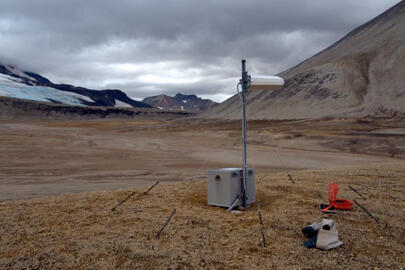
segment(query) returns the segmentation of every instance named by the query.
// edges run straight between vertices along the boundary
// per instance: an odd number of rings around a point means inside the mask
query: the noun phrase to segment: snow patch
[[[129,104],[116,99],[115,100],[115,106],[113,107],[133,107],[133,106]]]
[[[63,93],[72,97],[79,98],[85,101],[92,103],[94,103],[94,99],[93,101],[90,97],[76,93],[71,92],[63,91]],[[55,89],[55,90],[60,91],[60,90]],[[53,89],[55,88],[50,88]]]
[[[36,79],[28,75],[17,69],[10,66],[6,66],[8,65],[5,66],[8,71],[20,77],[26,78],[27,79],[31,81],[36,81]]]

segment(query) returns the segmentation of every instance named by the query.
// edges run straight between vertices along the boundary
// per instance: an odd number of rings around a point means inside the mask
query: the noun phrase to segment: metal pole
[[[248,85],[249,78],[245,67],[245,62],[246,62],[243,58],[242,63],[242,77],[241,81],[242,93],[242,126],[243,148],[243,168],[242,177],[241,194],[241,198],[242,208],[246,208],[247,204],[246,192],[247,184],[246,186],[247,176],[247,152],[246,129],[246,92]]]

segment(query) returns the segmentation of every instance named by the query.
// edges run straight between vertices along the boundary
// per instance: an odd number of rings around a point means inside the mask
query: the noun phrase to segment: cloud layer
[[[173,94],[177,92],[194,93],[221,101],[234,94],[240,70],[240,59],[247,58],[250,73],[258,74],[275,74],[296,64],[326,47],[360,24],[364,23],[395,4],[399,0],[373,0],[363,1],[341,0],[250,0],[207,0],[203,1],[185,0],[163,0],[159,1],[143,0],[87,0],[14,0],[0,2],[0,61],[40,73],[56,82],[74,84],[95,89],[116,88],[126,91],[130,96],[138,98],[164,93]]]

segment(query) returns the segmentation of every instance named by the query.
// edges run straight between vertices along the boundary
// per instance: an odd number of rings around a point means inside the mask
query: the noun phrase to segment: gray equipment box
[[[243,172],[242,168],[222,168],[208,171],[207,197],[207,201],[208,205],[212,205],[224,207],[230,207],[234,201],[237,195],[239,195],[241,191],[241,177]],[[256,199],[255,178],[254,169],[247,169],[247,184],[246,192],[247,198],[247,204],[255,203]],[[242,203],[240,201],[236,206],[240,205]]]

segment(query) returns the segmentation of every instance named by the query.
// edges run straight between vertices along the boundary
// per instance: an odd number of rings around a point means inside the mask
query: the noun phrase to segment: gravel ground
[[[356,269],[403,269],[405,265],[405,196],[405,166],[403,162],[388,166],[325,170],[312,170],[291,172],[297,184],[292,184],[284,173],[264,174],[257,176],[258,198],[261,204],[267,247],[260,247],[261,239],[256,205],[252,205],[247,211],[228,213],[223,208],[206,206],[206,182],[200,181],[157,185],[148,195],[137,197],[145,188],[141,188],[115,191],[73,194],[37,199],[0,202],[0,269],[197,269]],[[319,210],[319,204],[327,201],[327,188],[330,181],[336,181],[339,185],[339,198],[356,199],[379,219],[379,225],[357,206],[350,211],[341,212],[328,216],[336,221],[343,246],[330,251],[303,248],[304,239],[300,230],[310,223],[321,220],[323,216]],[[158,240],[154,237],[173,209],[178,210]],[[114,212],[109,210],[134,190],[138,192]],[[359,190],[366,199],[354,193],[347,187],[348,183]]]

